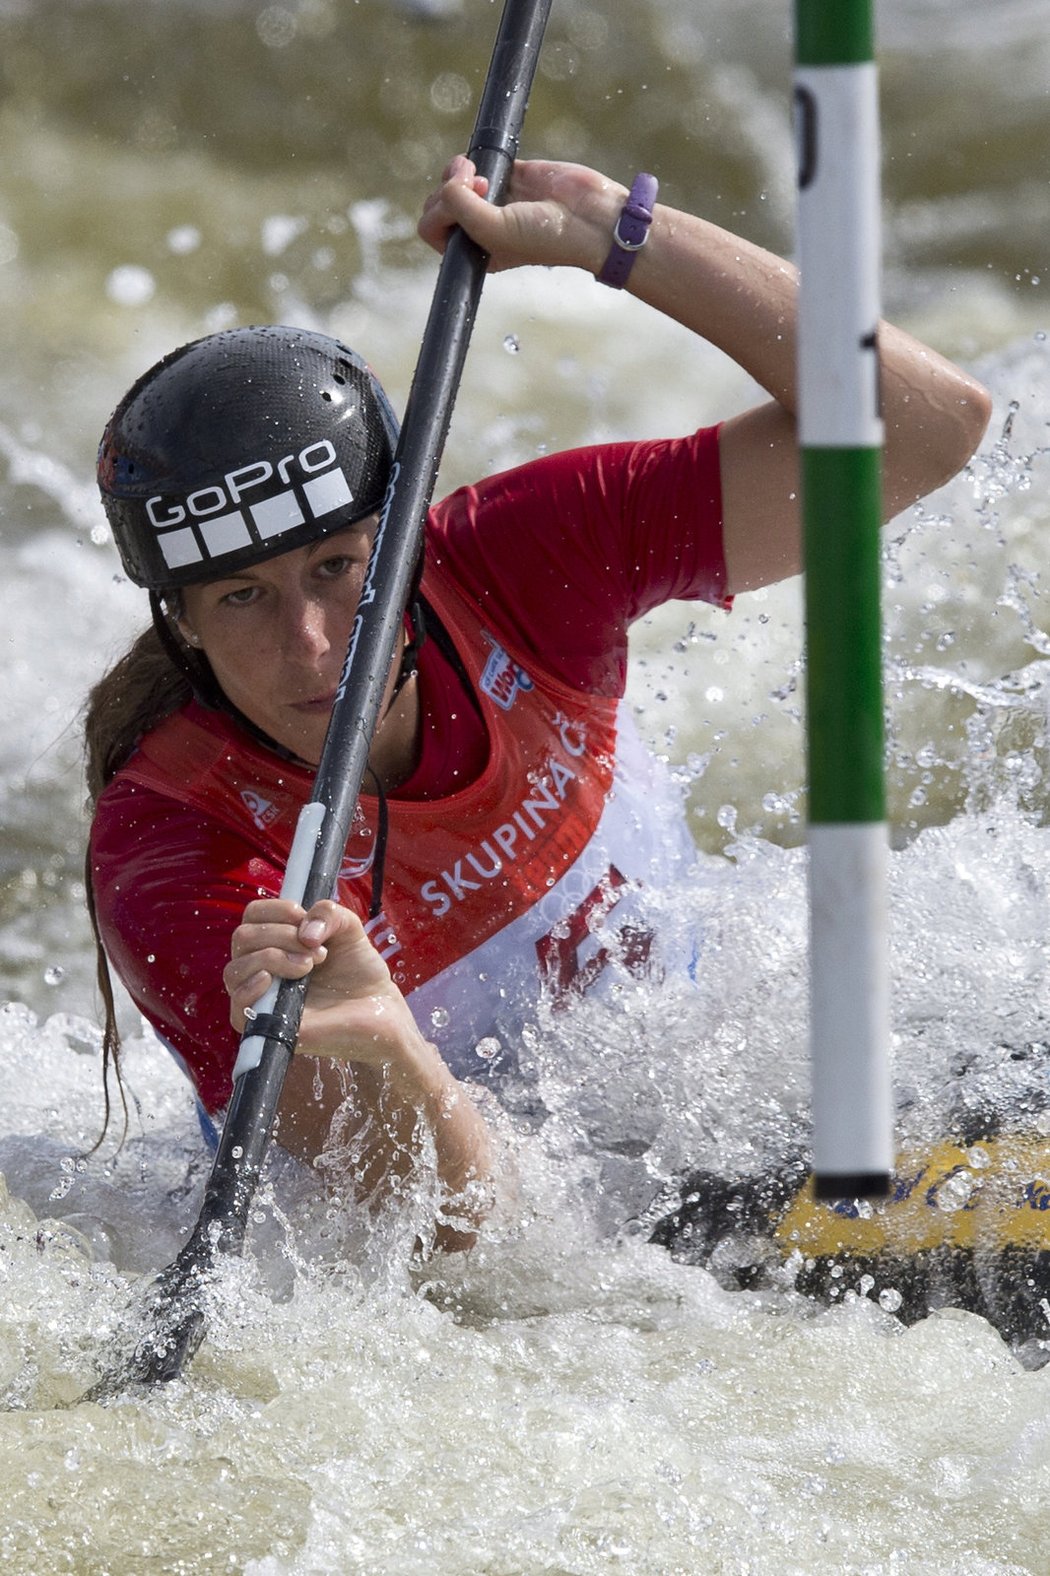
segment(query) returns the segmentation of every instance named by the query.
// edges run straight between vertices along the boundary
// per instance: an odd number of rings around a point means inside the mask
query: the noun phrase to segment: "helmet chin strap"
[[[152,589],[149,593],[149,605],[154,629],[169,658],[186,679],[195,697],[211,709],[221,709],[227,704],[209,663],[202,652],[195,652],[183,641],[178,638],[166,613],[160,595]]]
[[[407,615],[411,632],[404,645],[397,676],[389,703],[386,709],[388,711],[405,685],[418,671],[418,659],[419,653],[427,637],[427,628],[422,599],[417,595],[411,603]]]

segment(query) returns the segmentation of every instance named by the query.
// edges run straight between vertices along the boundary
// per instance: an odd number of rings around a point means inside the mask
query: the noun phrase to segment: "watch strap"
[[[650,174],[640,173],[635,177],[614,229],[611,249],[596,278],[612,288],[623,288],[630,274],[637,252],[646,244],[653,216],[653,211],[659,187],[658,179]]]

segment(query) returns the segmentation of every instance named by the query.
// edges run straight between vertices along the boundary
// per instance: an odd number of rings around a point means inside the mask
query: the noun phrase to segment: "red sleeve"
[[[229,1099],[239,1038],[229,1021],[229,1002],[222,980],[232,933],[250,899],[278,894],[282,874],[230,831],[198,814],[144,788],[119,782],[112,784],[99,801],[91,836],[91,867],[99,925],[108,957],[137,1006],[186,1063],[204,1105],[212,1112],[222,1109]]]
[[[670,599],[702,599],[727,607],[717,428],[705,428],[685,438],[597,446],[554,454],[457,491],[432,510],[431,521],[436,550],[466,591],[502,625],[509,614],[522,646],[537,653],[565,682],[600,693],[621,694],[625,680],[628,625]]]

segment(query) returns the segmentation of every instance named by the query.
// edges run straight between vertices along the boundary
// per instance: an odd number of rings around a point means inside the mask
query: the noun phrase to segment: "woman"
[[[514,1097],[514,1034],[541,990],[560,1003],[615,976],[672,967],[637,911],[640,891],[675,877],[688,843],[622,716],[628,623],[666,599],[704,597],[719,605],[800,569],[794,414],[795,272],[784,262],[700,219],[658,206],[581,166],[526,161],[515,165],[504,206],[491,206],[469,160],[457,156],[425,206],[419,232],[439,252],[458,223],[490,254],[492,269],[541,264],[583,268],[680,322],[731,356],[770,396],[754,409],[682,439],[605,446],[548,457],[460,491],[431,510],[424,571],[390,675],[338,895],[305,913],[276,897],[291,831],[320,752],[389,468],[396,428],[377,382],[353,354],[323,337],[284,329],[232,331],[184,348],[145,375],[116,410],[100,449],[101,490],[129,576],[150,589],[155,625],[93,693],[88,732],[95,811],[88,870],[102,941],[132,996],[186,1066],[208,1112],[227,1102],[238,1031],[274,976],[310,979],[299,1043],[282,1100],[278,1141],[307,1161],[322,1153],[336,1108],[350,1133],[360,1191],[379,1195],[400,1184],[428,1149],[441,1186],[435,1239],[447,1248],[469,1244],[495,1166],[488,1131],[468,1086],[490,1079]],[[990,415],[986,391],[958,369],[888,324],[880,335],[887,517],[949,479],[973,453]]]

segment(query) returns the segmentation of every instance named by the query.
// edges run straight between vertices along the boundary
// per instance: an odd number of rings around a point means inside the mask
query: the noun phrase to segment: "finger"
[[[248,903],[242,916],[242,923],[285,923],[294,927],[299,923],[305,911],[300,904],[277,897],[256,899]]]
[[[440,188],[428,196],[424,203],[416,229],[420,237],[439,250],[443,250],[451,230],[458,225],[466,227],[479,202],[483,202],[489,189],[488,179],[475,173],[473,164],[460,155],[446,167]]]
[[[476,168],[473,162],[464,154],[456,154],[449,160],[442,173],[442,183],[458,180],[462,182],[471,180],[476,175]]]
[[[297,937],[306,947],[315,948],[338,937],[353,941],[364,935],[362,922],[356,913],[330,899],[322,899],[312,906],[297,929]]]
[[[265,994],[272,984],[272,976],[264,970],[259,970],[254,973],[237,989],[227,987],[230,998],[230,1023],[239,1032],[243,1032],[248,1020],[249,1013],[254,1006]]]
[[[271,977],[297,979],[305,977],[324,959],[320,953],[311,954],[303,951],[289,953],[277,948],[266,948],[230,961],[223,970],[223,981],[228,993],[232,996],[242,990],[246,982],[262,971]]]
[[[232,1001],[236,1001],[241,1006],[251,1006],[263,996],[270,987],[274,977],[265,969],[259,968],[250,973],[246,978],[239,980],[228,974],[229,967],[224,973],[224,984]]]
[[[237,927],[231,936],[230,951],[234,959],[269,948],[294,953],[301,952],[303,948],[299,938],[297,925],[272,923],[244,924]]]

